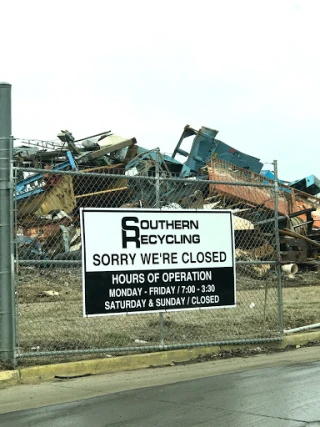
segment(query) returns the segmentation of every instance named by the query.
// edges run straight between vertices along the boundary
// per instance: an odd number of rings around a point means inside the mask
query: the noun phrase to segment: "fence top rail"
[[[218,184],[239,186],[256,187],[269,188],[274,189],[274,184],[266,183],[262,183],[230,181],[221,181],[205,179],[193,178],[166,177],[160,176],[159,178],[150,176],[134,176],[126,175],[122,173],[114,173],[110,174],[106,173],[101,173],[74,171],[50,170],[51,169],[46,170],[42,169],[21,167],[14,167],[13,169],[16,171],[21,171],[30,173],[41,174],[67,175],[80,176],[85,176],[96,177],[102,179],[112,178],[113,179],[120,178],[124,178],[130,180],[152,181],[154,182],[158,181],[174,182],[178,183],[179,182],[186,184],[188,183],[201,184]]]

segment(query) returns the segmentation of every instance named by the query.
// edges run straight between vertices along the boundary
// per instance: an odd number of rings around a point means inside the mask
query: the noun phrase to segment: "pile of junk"
[[[172,155],[164,154],[158,149],[149,150],[138,145],[136,138],[125,139],[109,131],[78,140],[68,131],[61,131],[58,135],[58,140],[50,142],[21,140],[21,145],[14,147],[14,161],[16,176],[14,198],[16,209],[15,236],[18,260],[81,260],[81,238],[79,218],[79,207],[135,208],[148,207],[209,209],[231,209],[234,215],[236,257],[240,260],[275,260],[275,228],[279,235],[281,258],[284,271],[292,275],[301,267],[316,269],[320,266],[320,197],[320,180],[313,175],[291,182],[278,180],[277,185],[272,171],[263,169],[263,163],[257,158],[244,153],[217,139],[218,131],[205,127],[198,130],[186,125]],[[275,196],[276,188],[278,204],[277,227],[275,227]],[[255,273],[261,277],[268,268],[261,265]],[[155,176],[169,178],[161,180],[156,192]],[[180,147],[188,142],[191,146],[189,153]],[[272,187],[262,186],[269,183]]]

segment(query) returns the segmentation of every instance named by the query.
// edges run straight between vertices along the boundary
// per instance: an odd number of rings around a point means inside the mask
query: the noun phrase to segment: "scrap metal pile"
[[[217,131],[206,127],[197,130],[186,126],[171,156],[162,153],[157,149],[149,150],[139,146],[135,138],[126,139],[108,132],[77,140],[67,131],[61,131],[58,142],[46,143],[28,143],[14,148],[14,160],[16,168],[16,186],[14,196],[16,207],[16,240],[19,260],[46,259],[80,259],[81,241],[79,222],[79,207],[148,207],[214,209],[232,209],[234,213],[234,226],[236,238],[236,255],[238,259],[252,259],[267,260],[274,259],[275,253],[274,231],[275,215],[274,174],[270,171],[263,171],[260,160],[244,153],[216,139]],[[279,180],[278,211],[278,223],[282,263],[317,266],[320,259],[320,199],[316,196],[320,191],[320,181],[313,175],[290,183]],[[193,138],[190,153],[180,148],[185,139]],[[185,162],[180,161],[178,156],[185,156]],[[60,171],[78,172],[61,174]],[[270,183],[272,187],[262,186]]]

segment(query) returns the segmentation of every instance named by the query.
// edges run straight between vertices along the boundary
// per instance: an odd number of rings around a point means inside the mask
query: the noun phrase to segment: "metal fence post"
[[[277,282],[278,296],[278,304],[279,322],[279,326],[281,335],[282,337],[284,332],[283,309],[282,281],[281,262],[280,248],[279,227],[278,216],[279,218],[278,209],[279,188],[278,179],[278,164],[276,159],[273,163],[274,165],[274,188],[275,194],[274,199],[275,207],[274,211],[275,225],[276,252],[276,262],[277,260],[276,269]]]
[[[15,325],[15,299],[14,279],[13,230],[13,176],[12,165],[13,139],[11,136],[11,85],[7,83],[0,83],[0,201],[1,199],[0,208],[0,358],[15,365],[15,338],[16,334]]]
[[[156,180],[155,184],[156,186],[156,208],[160,209],[160,163],[159,165],[160,159],[160,150],[158,147],[156,150],[156,157],[155,174]]]
[[[156,183],[155,181],[156,189],[156,208],[160,209],[160,150],[158,147],[156,150],[156,160],[155,171]],[[159,318],[160,338],[160,345],[163,346],[164,344],[164,324],[163,313],[159,313]]]

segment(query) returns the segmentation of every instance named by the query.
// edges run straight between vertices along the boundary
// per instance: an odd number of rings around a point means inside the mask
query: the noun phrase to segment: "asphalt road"
[[[127,426],[133,427],[156,426],[174,426],[255,427],[299,427],[306,426],[311,427],[320,426],[320,361],[285,363],[267,368],[251,369],[245,371],[212,376],[156,386],[152,386],[114,393],[105,394],[93,398],[28,410],[7,413],[0,415],[0,427],[38,426],[45,427],[59,427],[74,426],[78,427]],[[200,365],[187,365],[186,370],[201,369]],[[152,375],[151,369],[147,375]]]

